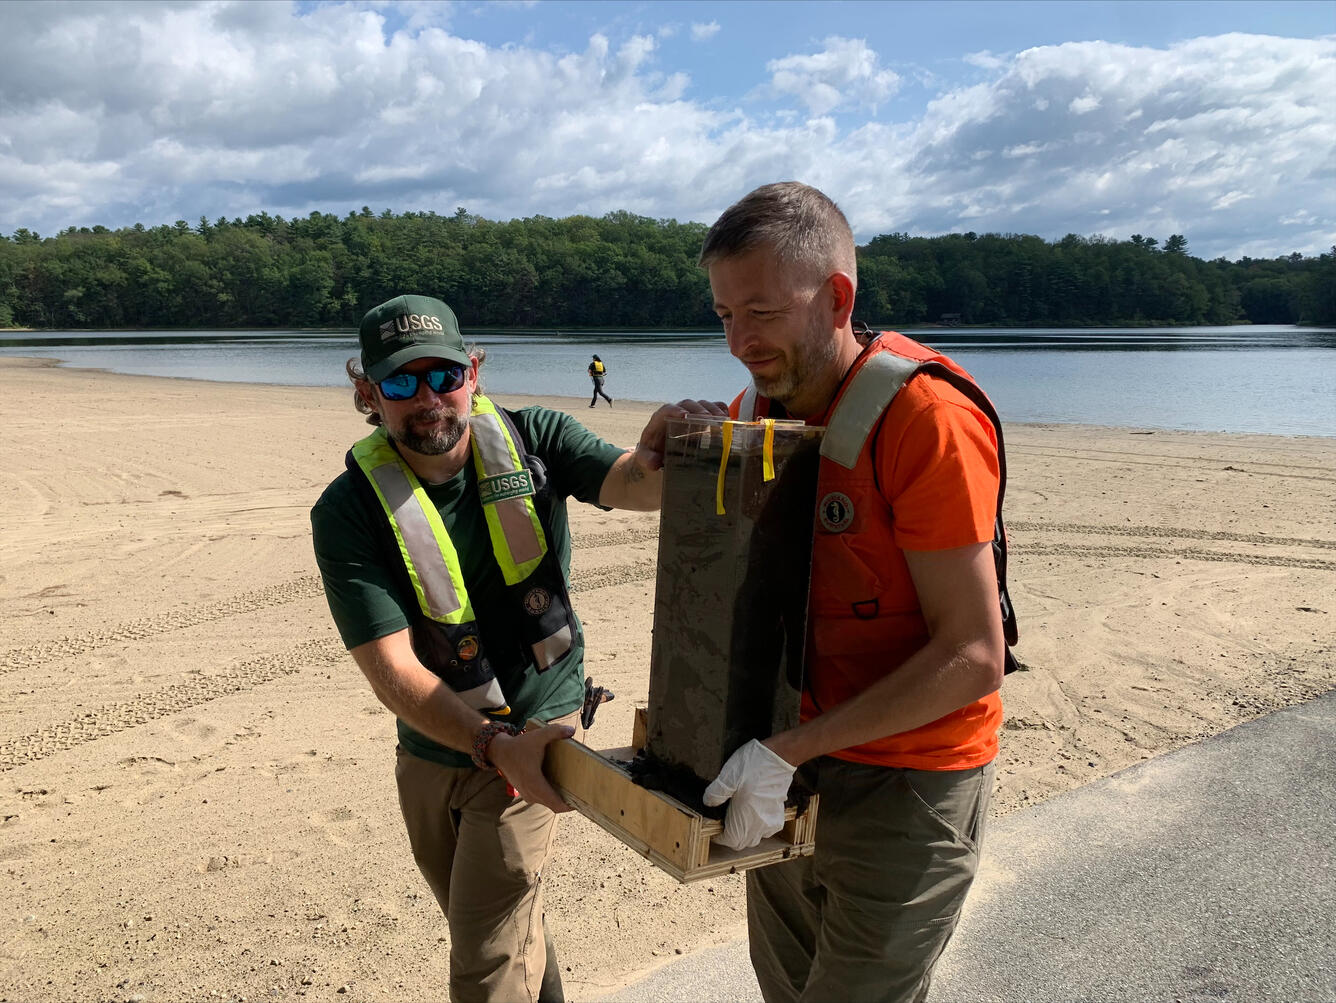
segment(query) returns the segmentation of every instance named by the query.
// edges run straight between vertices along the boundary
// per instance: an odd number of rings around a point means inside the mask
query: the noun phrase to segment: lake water
[[[991,396],[1004,421],[1076,423],[1218,431],[1336,436],[1336,330],[1285,326],[1235,326],[1210,328],[1120,329],[931,330],[906,333],[945,352],[970,371]],[[695,397],[729,400],[747,383],[747,373],[728,353],[721,333],[521,334],[481,333],[468,339],[488,349],[483,381],[490,392],[587,396],[591,390],[585,368],[596,351],[609,368],[606,390],[615,398],[656,401]],[[0,355],[51,356],[73,366],[144,375],[289,385],[345,385],[343,363],[358,352],[355,332],[235,331],[148,332],[0,332]]]

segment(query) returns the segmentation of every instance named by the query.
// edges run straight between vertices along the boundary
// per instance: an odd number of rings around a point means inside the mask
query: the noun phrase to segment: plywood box
[[[711,843],[722,830],[722,810],[705,808],[700,794],[737,747],[797,724],[799,714],[819,448],[823,430],[794,422],[742,423],[695,417],[668,425],[648,706],[637,712],[632,746],[598,752],[569,739],[549,746],[544,770],[572,806],[682,882],[774,863],[813,852],[818,800],[814,794],[792,791],[782,831],[753,848],[739,852]]]
[[[685,883],[728,873],[732,873],[812,854],[819,799],[814,793],[800,805],[786,809],[786,823],[779,833],[746,850],[733,850],[711,842],[722,830],[722,823],[704,816],[662,791],[648,790],[633,781],[628,766],[640,749],[635,745],[597,752],[571,739],[552,743],[548,749],[544,772],[573,807],[678,880]],[[644,733],[644,709],[637,708],[636,736]]]

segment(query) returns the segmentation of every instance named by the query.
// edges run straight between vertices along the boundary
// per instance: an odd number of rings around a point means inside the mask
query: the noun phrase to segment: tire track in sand
[[[1070,448],[1034,443],[1012,443],[1007,450],[1010,455],[1027,455],[1049,459],[1079,461],[1117,463],[1132,466],[1168,467],[1178,470],[1188,467],[1205,472],[1217,471],[1242,474],[1332,482],[1336,480],[1326,465],[1233,459],[1226,457],[1147,452],[1092,447]],[[1247,466],[1236,466],[1240,462]]]
[[[323,595],[323,585],[317,575],[307,576],[241,594],[217,603],[180,607],[156,616],[140,618],[104,628],[14,648],[0,654],[0,676],[63,658],[76,657],[111,644],[142,640],[230,617]],[[583,549],[597,549],[643,542],[657,538],[659,530],[655,527],[628,529],[608,534],[576,536],[573,543]],[[572,589],[600,587],[646,576],[639,571],[631,573],[631,566],[641,570],[645,561],[625,568],[620,576],[614,571],[588,573],[572,577]],[[590,576],[610,579],[600,584],[576,586],[577,581]]]
[[[1056,543],[1042,543],[1016,547],[1013,552],[1018,556],[1043,555],[1150,559],[1173,558],[1267,566],[1299,568],[1321,571],[1336,572],[1336,561],[1311,558],[1207,550],[1194,547],[1179,548],[1150,546],[1084,545]]]
[[[1056,523],[1033,521],[1007,521],[1007,530],[1140,537],[1192,539],[1328,549],[1336,550],[1336,540],[1304,538],[1279,537],[1262,534],[1251,534],[1169,527],[1078,524]]]
[[[228,695],[253,689],[274,679],[293,674],[306,666],[335,664],[346,658],[346,652],[335,639],[304,641],[283,651],[254,658],[207,675],[198,675],[176,684],[128,700],[103,705],[74,718],[55,723],[39,731],[0,743],[0,773]]]
[[[0,654],[0,676],[18,669],[31,668],[59,658],[73,658],[110,644],[126,641],[139,641],[214,621],[323,595],[326,591],[317,574],[307,574],[300,578],[233,596],[223,601],[195,606],[181,606],[154,617],[142,617],[104,628],[12,648]],[[621,529],[616,533],[578,534],[572,542],[579,549],[592,550],[645,542],[659,537],[659,528]],[[602,588],[588,585],[583,588]]]
[[[657,562],[653,560],[643,560],[630,563],[583,571],[571,576],[571,592],[580,592],[643,581],[653,581],[656,574]]]
[[[631,528],[604,534],[573,534],[572,543],[573,548],[582,550],[603,548],[656,540],[659,535],[658,526],[650,528]]]
[[[347,656],[344,647],[333,639],[305,641],[276,654],[260,656],[211,674],[195,676],[176,684],[120,702],[107,704],[81,715],[0,744],[0,773],[219,698],[254,689],[275,679],[296,673],[306,666],[340,664]],[[652,559],[589,571],[572,576],[571,592],[584,591],[654,579],[656,564]],[[101,633],[118,640],[130,639],[119,628]]]
[[[11,649],[0,655],[0,676],[16,670],[34,667],[56,659],[79,656],[110,644],[142,640],[230,617],[323,595],[323,587],[318,575],[307,575],[290,581],[243,593],[214,603],[178,607],[151,617],[139,618],[104,628]]]

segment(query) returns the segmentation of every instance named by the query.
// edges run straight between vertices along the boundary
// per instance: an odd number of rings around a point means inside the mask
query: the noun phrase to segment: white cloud
[[[988,82],[942,94],[915,125],[904,156],[885,163],[885,177],[914,176],[903,198],[845,204],[865,234],[900,229],[929,233],[966,229],[1038,233],[1051,238],[1069,232],[1113,235],[1186,233],[1199,255],[1234,254],[1237,247],[1270,245],[1277,254],[1297,249],[1313,253],[1331,245],[1336,231],[1336,103],[1329,97],[1336,78],[1336,39],[1303,40],[1260,36],[1229,35],[1191,40],[1161,49],[1096,42],[1034,48],[1018,54]],[[1312,219],[1278,232],[1276,221],[1304,207],[1312,212]],[[979,150],[1002,150],[1002,158],[976,159]]]
[[[1036,143],[1032,142],[1007,148],[1002,151],[1002,156],[1009,159],[1028,157],[1045,152],[1053,147],[1050,143]]]
[[[896,93],[901,79],[893,71],[880,68],[878,55],[863,40],[831,37],[825,40],[823,50],[814,54],[785,56],[767,63],[767,70],[772,74],[771,86],[776,93],[793,95],[805,103],[812,114],[821,115],[846,105],[874,107]]]
[[[1218,210],[1227,209],[1244,200],[1253,197],[1244,191],[1233,190],[1216,199],[1211,206],[1212,209]]]
[[[986,50],[965,54],[962,59],[966,64],[990,71],[996,71],[1005,68],[1010,57],[998,55]]]
[[[721,29],[720,24],[716,21],[711,21],[707,23],[693,23],[690,30],[693,41],[699,42],[708,40],[714,37]]]
[[[828,38],[817,53],[776,58],[753,83],[800,107],[736,111],[726,96],[695,94],[684,66],[666,66],[653,36],[593,35],[579,51],[558,53],[519,44],[492,46],[450,33],[449,10],[415,6],[402,29],[403,9],[341,5],[236,4],[9,5],[0,44],[0,234],[26,227],[48,234],[70,225],[154,223],[261,211],[290,215],[371,207],[452,212],[458,205],[492,218],[626,211],[707,222],[751,187],[780,178],[800,178],[825,189],[846,209],[861,240],[893,229],[928,234],[967,229],[1004,232],[1187,235],[1197,255],[1315,253],[1336,244],[1336,41],[1233,35],[1196,39],[1159,49],[1090,42],[1035,48],[1008,56],[973,55],[973,84],[946,89],[912,121],[857,121],[857,110],[894,96],[901,81],[862,40]]]

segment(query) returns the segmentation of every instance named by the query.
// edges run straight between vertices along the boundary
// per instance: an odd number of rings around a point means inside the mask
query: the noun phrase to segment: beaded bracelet
[[[495,765],[489,759],[487,753],[493,738],[498,734],[505,733],[512,736],[516,736],[522,733],[524,729],[519,726],[496,721],[487,721],[480,728],[473,740],[471,757],[473,762],[478,768],[488,770],[496,769]]]

